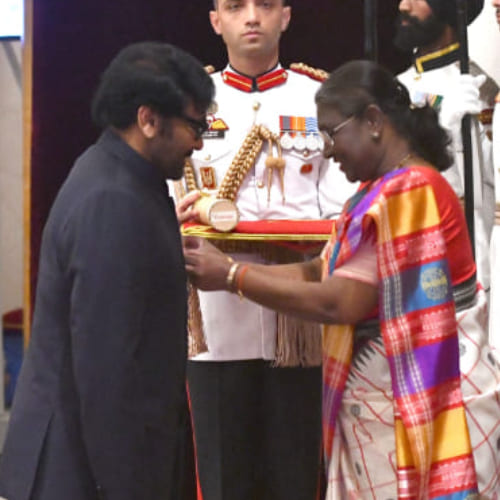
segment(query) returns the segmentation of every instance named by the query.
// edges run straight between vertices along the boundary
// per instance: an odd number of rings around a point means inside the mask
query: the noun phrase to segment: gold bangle
[[[237,271],[240,265],[241,264],[234,262],[231,266],[229,270],[227,275],[226,280],[227,289],[232,292],[234,291],[234,279]]]

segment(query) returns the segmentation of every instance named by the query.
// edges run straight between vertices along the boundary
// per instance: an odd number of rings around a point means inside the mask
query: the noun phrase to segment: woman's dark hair
[[[141,42],[127,46],[119,52],[102,75],[99,85],[92,102],[92,117],[95,123],[104,128],[110,125],[123,130],[135,122],[138,108],[142,105],[147,105],[163,116],[168,117],[182,115],[188,103],[192,102],[198,111],[205,112],[214,98],[214,84],[199,61],[186,52],[169,44],[157,42]]]
[[[353,116],[361,117],[369,104],[376,104],[388,118],[397,132],[408,140],[413,151],[441,171],[447,169],[452,163],[452,158],[448,150],[450,139],[445,130],[440,127],[436,111],[431,106],[427,105],[416,107],[412,105],[408,91],[387,69],[371,61],[360,60],[346,63],[330,74],[328,78],[322,85],[316,95],[316,105],[333,107],[346,117]]]

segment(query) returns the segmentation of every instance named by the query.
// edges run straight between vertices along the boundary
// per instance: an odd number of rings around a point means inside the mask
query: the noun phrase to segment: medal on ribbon
[[[287,150],[294,149],[301,152],[312,151],[316,151],[322,149],[322,143],[318,133],[317,120],[315,117],[284,116],[280,116],[280,142],[282,149]]]

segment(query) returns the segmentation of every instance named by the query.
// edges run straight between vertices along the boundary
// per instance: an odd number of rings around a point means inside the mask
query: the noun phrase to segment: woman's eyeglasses
[[[348,118],[339,124],[335,127],[329,130],[319,130],[319,133],[324,141],[324,145],[329,147],[333,147],[334,143],[334,136],[343,128],[356,117],[353,115]]]

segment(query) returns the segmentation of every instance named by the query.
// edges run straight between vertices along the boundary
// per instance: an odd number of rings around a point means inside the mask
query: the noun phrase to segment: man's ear
[[[217,10],[212,10],[209,12],[209,16],[210,22],[214,31],[217,35],[221,35],[220,24],[219,18]]]
[[[281,30],[282,32],[286,31],[289,25],[291,18],[291,6],[285,6],[282,13]]]
[[[161,125],[159,115],[148,106],[142,104],[137,111],[137,124],[144,136],[148,139],[155,137]]]

